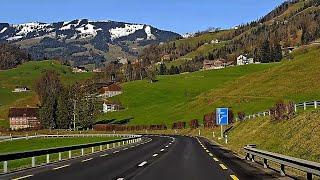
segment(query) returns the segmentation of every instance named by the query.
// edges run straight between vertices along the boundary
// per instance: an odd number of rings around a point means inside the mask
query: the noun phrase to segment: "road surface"
[[[230,152],[210,143],[206,139],[181,136],[163,137],[165,136],[146,136],[141,143],[96,153],[86,156],[44,166],[30,169],[9,174],[0,177],[0,179],[14,179],[51,180],[61,180],[65,179],[69,180],[121,180],[125,179],[140,180],[209,180],[217,179],[218,180],[231,179],[235,180],[240,179],[270,179],[277,178],[275,174],[265,172],[260,169],[255,167],[234,155]]]

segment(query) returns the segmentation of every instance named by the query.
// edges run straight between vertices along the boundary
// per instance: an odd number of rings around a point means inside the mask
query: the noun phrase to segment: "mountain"
[[[96,64],[100,65],[105,62],[118,59],[127,59],[131,60],[135,59],[139,51],[146,45],[159,43],[174,39],[181,38],[179,34],[168,31],[160,30],[149,25],[110,21],[90,21],[87,19],[82,19],[65,22],[58,22],[49,24],[37,22],[22,24],[11,25],[7,23],[0,23],[0,43],[6,42],[17,45],[26,50],[30,54],[32,59],[40,59],[57,58],[69,61],[74,65]]]
[[[187,38],[176,40],[159,45],[150,49],[146,48],[145,52],[148,56],[155,57],[160,61],[165,54],[166,60],[166,67],[170,68],[171,66],[180,67],[180,72],[202,69],[204,59],[211,60],[222,58],[231,61],[235,61],[237,56],[243,54],[247,54],[256,61],[266,63],[273,62],[281,60],[281,48],[284,50],[283,55],[287,56],[288,54],[285,50],[289,47],[294,48],[316,42],[320,40],[320,0],[290,0],[283,3],[266,15],[255,21],[237,26],[231,29],[219,30],[212,32],[210,31],[196,34]],[[150,54],[150,52],[154,52],[159,54]],[[215,43],[217,39],[219,43]]]

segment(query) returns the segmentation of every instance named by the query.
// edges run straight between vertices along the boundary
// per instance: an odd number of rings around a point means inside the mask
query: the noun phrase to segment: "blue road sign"
[[[228,108],[217,108],[216,111],[216,121],[217,125],[228,125]]]

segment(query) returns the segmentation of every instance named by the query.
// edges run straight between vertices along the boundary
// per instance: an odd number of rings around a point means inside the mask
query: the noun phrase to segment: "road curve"
[[[74,179],[81,180],[120,180],[124,179],[143,180],[199,180],[216,179],[218,180],[231,179],[235,180],[240,179],[271,179],[275,177],[257,169],[248,164],[244,161],[235,157],[232,153],[223,151],[219,146],[215,146],[205,139],[199,138],[180,136],[167,137],[157,136],[145,136],[144,142],[138,144],[100,152],[90,155],[61,162],[14,173],[9,174],[4,176],[0,176],[0,179],[15,179],[54,180]]]

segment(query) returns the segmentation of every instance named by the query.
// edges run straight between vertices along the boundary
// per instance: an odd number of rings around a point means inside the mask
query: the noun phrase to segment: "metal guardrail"
[[[263,162],[264,168],[268,168],[268,161],[272,161],[277,163],[280,164],[280,172],[282,176],[286,176],[285,170],[285,166],[288,166],[299,170],[307,173],[307,180],[311,180],[313,175],[315,175],[320,176],[320,163],[309,161],[292,157],[279,154],[266,151],[257,149],[256,150],[255,145],[247,145],[244,149],[244,150],[246,154],[246,159],[255,162],[255,156],[259,157],[263,159]]]
[[[296,113],[298,109],[299,108],[303,107],[303,110],[307,110],[307,107],[314,107],[314,109],[318,109],[316,108],[320,107],[320,101],[307,101],[309,102],[305,102],[299,103],[294,105],[295,111]],[[253,119],[257,117],[266,116],[268,116],[272,113],[269,111],[263,111],[265,112],[261,112],[250,115],[244,117],[245,121],[247,119]],[[240,119],[236,118],[236,122],[237,121]]]
[[[133,135],[127,134],[72,134],[58,135],[60,134],[54,135],[33,135],[29,136],[27,133],[25,136],[17,136],[15,137],[10,134],[9,136],[5,136],[5,138],[0,138],[0,142],[10,141],[17,140],[27,139],[38,138],[56,138],[73,137],[130,137]]]
[[[59,155],[59,161],[63,160],[62,159],[62,153],[68,151],[69,153],[69,159],[72,158],[72,150],[81,150],[81,156],[85,155],[84,154],[84,149],[87,148],[91,148],[93,154],[94,152],[94,147],[100,147],[100,151],[104,150],[103,149],[103,145],[107,145],[106,149],[112,148],[110,146],[111,144],[113,148],[116,147],[121,146],[121,142],[123,144],[122,145],[134,143],[138,142],[142,140],[142,136],[140,135],[126,135],[131,137],[128,138],[115,140],[98,142],[94,143],[83,144],[70,146],[61,147],[45,149],[30,151],[21,152],[4,154],[0,154],[0,162],[3,161],[3,174],[8,173],[8,161],[13,160],[17,160],[27,158],[31,158],[31,167],[36,167],[36,157],[39,156],[46,155],[47,160],[46,163],[49,164],[50,162],[50,154],[58,153]],[[64,135],[58,135],[60,137]],[[57,135],[53,135],[51,136],[55,136]],[[44,135],[47,136],[49,135]],[[78,136],[73,136],[76,137]]]

